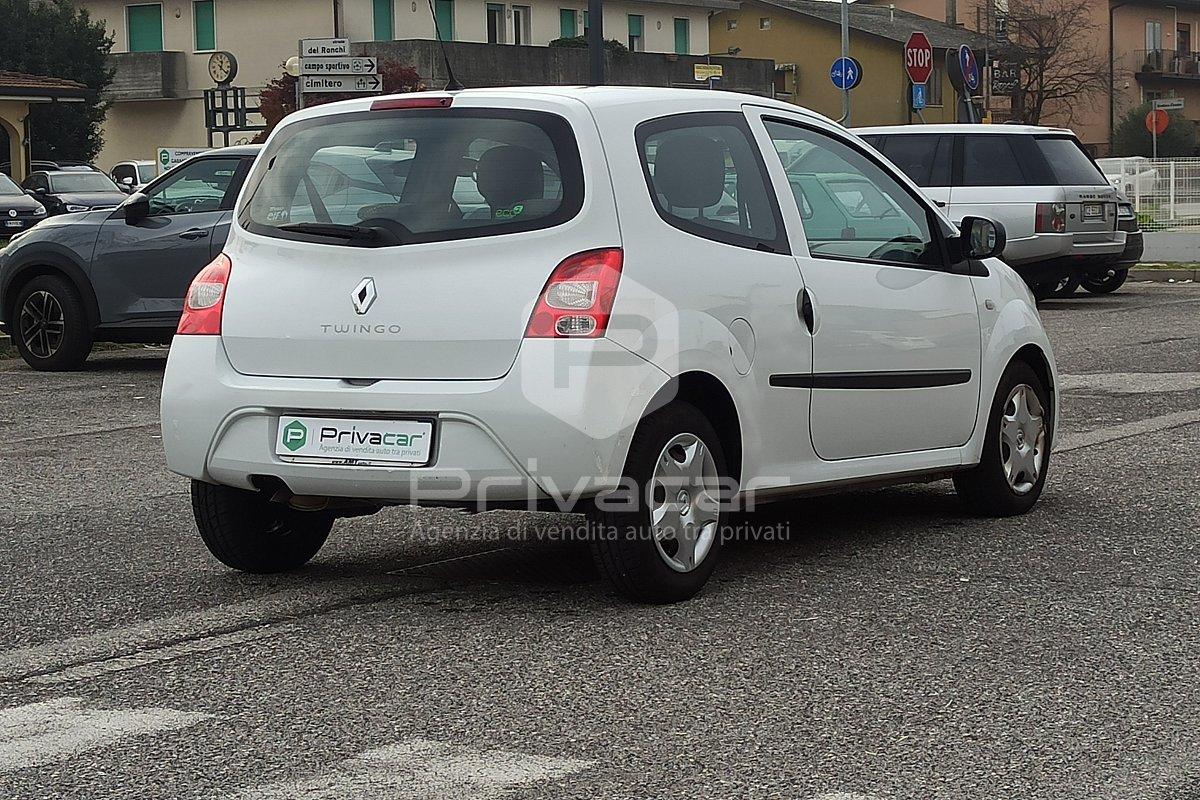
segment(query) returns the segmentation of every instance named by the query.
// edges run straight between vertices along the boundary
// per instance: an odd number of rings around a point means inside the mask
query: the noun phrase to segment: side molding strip
[[[774,374],[769,377],[769,386],[780,388],[837,389],[856,390],[930,388],[959,385],[970,382],[972,375],[971,370],[930,370],[926,371],[899,371],[787,374]]]

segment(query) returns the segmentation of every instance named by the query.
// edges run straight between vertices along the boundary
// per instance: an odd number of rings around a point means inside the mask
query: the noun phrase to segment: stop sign
[[[904,48],[904,57],[906,73],[913,84],[923,84],[927,82],[932,72],[933,66],[933,52],[931,44],[925,34],[919,31],[911,34]]]
[[[1167,112],[1160,109],[1156,109],[1147,113],[1145,120],[1145,126],[1148,131],[1156,135],[1162,135],[1168,127],[1169,119]]]

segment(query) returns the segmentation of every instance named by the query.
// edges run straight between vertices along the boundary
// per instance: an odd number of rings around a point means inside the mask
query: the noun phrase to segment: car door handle
[[[190,240],[194,240],[207,237],[210,233],[206,230],[200,229],[191,229],[179,234],[179,238]]]
[[[805,325],[810,334],[814,333],[815,321],[815,316],[811,296],[807,288],[802,289],[797,298],[797,309],[798,315]]]

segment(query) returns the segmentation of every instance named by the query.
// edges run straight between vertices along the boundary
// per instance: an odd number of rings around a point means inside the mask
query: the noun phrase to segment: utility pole
[[[849,0],[841,0],[841,55],[843,59],[849,58]],[[849,127],[851,110],[849,89],[843,89],[843,112],[842,117],[838,122],[843,125]],[[947,0],[948,3],[955,0]]]
[[[957,4],[956,0],[946,0],[946,24],[952,26],[957,26]]]
[[[589,82],[592,85],[604,85],[604,73],[603,4],[603,0],[588,0],[588,24],[587,39],[590,59]]]

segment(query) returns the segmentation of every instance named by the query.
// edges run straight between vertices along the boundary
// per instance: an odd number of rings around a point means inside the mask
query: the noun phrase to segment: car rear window
[[[1108,185],[1108,181],[1076,140],[1069,137],[1036,137],[1037,146],[1050,167],[1058,183],[1067,186],[1081,186]]]
[[[500,109],[375,110],[320,118],[289,126],[277,135],[257,163],[239,219],[246,229],[259,234],[332,244],[371,245],[372,240],[341,240],[312,231],[328,226],[388,232],[376,245],[461,239],[546,228],[570,220],[582,206],[583,176],[576,141],[567,121],[553,114]]]

